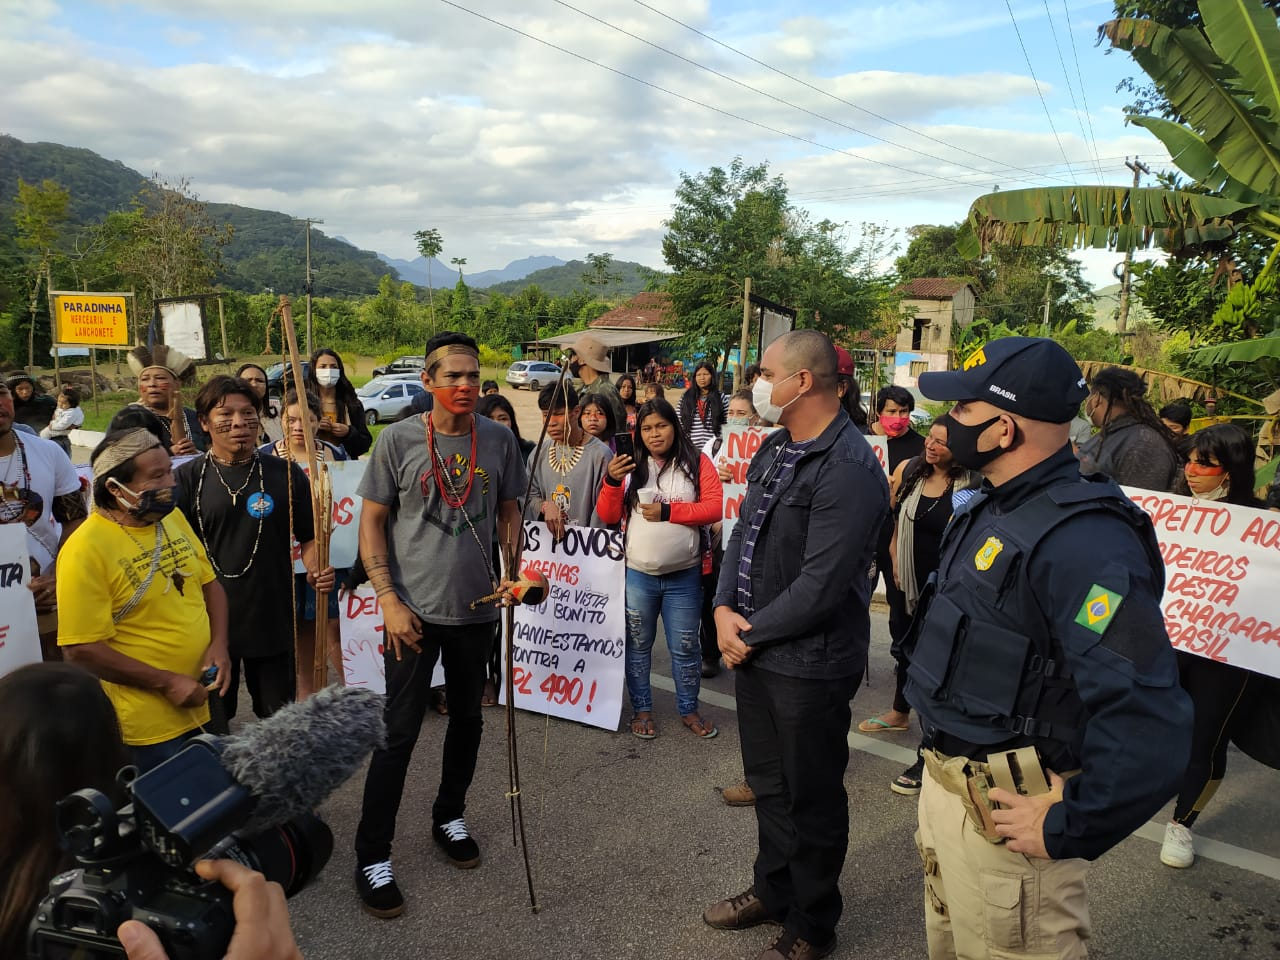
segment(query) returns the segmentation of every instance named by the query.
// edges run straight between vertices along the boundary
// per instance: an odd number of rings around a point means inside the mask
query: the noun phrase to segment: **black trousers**
[[[816,944],[829,943],[843,909],[838,884],[848,844],[848,803],[843,778],[849,759],[847,739],[851,718],[850,701],[856,690],[859,675],[830,679],[800,679],[779,675],[748,664],[734,670],[741,746],[746,779],[756,796],[759,846],[754,869],[754,891],[773,915],[784,922],[789,931]]]
[[[214,726],[221,726],[235,717],[238,707],[238,695],[242,670],[251,699],[253,713],[260,718],[269,717],[296,698],[296,682],[292,653],[286,652],[268,657],[231,657],[231,678],[227,693],[221,697],[217,711],[211,704],[211,721]]]
[[[396,661],[393,645],[387,644],[384,654],[387,699],[384,714],[387,736],[386,746],[373,753],[366,779],[361,818],[354,843],[358,862],[365,865],[389,859],[407,771],[430,700],[431,678],[438,657],[443,662],[449,711],[442,753],[440,786],[432,810],[432,824],[444,823],[463,816],[467,792],[472,781],[482,734],[481,698],[493,641],[492,622],[451,626],[422,623],[421,655],[402,647],[403,660]]]
[[[1246,689],[1252,675],[1250,671],[1178,650],[1177,657],[1181,684],[1192,700],[1194,711],[1191,752],[1173,814],[1174,821],[1190,828],[1209,801],[1224,776],[1233,716],[1244,702]]]
[[[714,597],[718,581],[720,564],[717,560],[711,573],[702,576],[702,604],[700,617],[701,627],[700,633],[701,659],[707,663],[717,663],[720,657],[714,614]]]

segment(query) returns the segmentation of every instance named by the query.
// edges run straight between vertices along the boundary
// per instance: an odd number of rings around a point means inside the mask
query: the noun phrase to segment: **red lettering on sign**
[[[1252,519],[1240,538],[1241,542],[1250,542],[1264,548],[1280,548],[1280,520],[1270,519],[1265,516],[1259,516]]]
[[[727,442],[727,458],[732,459],[744,459],[749,461],[762,445],[764,434],[754,431],[730,433]]]
[[[744,496],[739,494],[738,496],[724,497],[724,515],[725,519],[734,519],[740,517],[740,511]]]
[[[333,524],[340,526],[345,526],[350,524],[354,518],[354,498],[347,496],[338,501],[333,503]]]

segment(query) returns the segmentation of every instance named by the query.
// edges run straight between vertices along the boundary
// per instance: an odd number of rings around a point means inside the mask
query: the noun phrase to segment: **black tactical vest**
[[[935,729],[974,745],[1022,745],[1050,741],[1041,754],[1076,754],[1085,711],[1049,621],[1055,610],[1041,611],[1028,576],[1028,562],[1039,543],[1061,523],[1084,512],[1104,511],[1120,518],[1137,531],[1162,582],[1163,566],[1149,518],[1111,480],[1099,476],[1051,486],[1003,516],[981,508],[986,496],[979,495],[958,512],[944,534],[939,569],[932,576],[904,652],[909,659],[907,697],[920,713],[928,736]],[[1061,604],[1078,606],[1081,597],[1063,598]],[[1105,544],[1085,544],[1084,549],[1106,550]]]

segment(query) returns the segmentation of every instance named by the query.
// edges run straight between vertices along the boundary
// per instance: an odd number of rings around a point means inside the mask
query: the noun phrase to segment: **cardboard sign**
[[[1176,649],[1280,678],[1280,609],[1275,598],[1280,579],[1280,513],[1125,487],[1126,494],[1152,517],[1166,571],[1166,587],[1161,603],[1168,635]]]
[[[540,571],[547,579],[551,594],[541,605],[518,605],[514,610],[513,676],[516,707],[612,730],[618,728],[624,684],[625,626],[625,573],[623,561],[624,540],[621,531],[568,526],[564,540],[555,542],[542,522],[526,522],[522,567]],[[505,705],[506,688],[499,695]]]
[[[341,646],[344,678],[347,685],[367,687],[379,693],[385,693],[385,670],[383,638],[384,628],[380,604],[371,585],[365,584],[352,593],[341,593],[339,601]],[[443,685],[445,681],[442,663],[437,661],[433,672],[432,687]],[[405,656],[416,656],[409,650]]]
[[[26,527],[21,523],[0,525],[0,677],[24,665],[41,662],[42,657],[35,611],[34,597],[29,588],[30,570]]]

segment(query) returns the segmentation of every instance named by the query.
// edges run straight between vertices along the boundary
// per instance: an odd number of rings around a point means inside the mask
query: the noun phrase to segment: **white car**
[[[514,362],[509,366],[505,379],[507,383],[514,388],[526,387],[536,393],[543,386],[556,382],[560,375],[560,368],[554,364],[544,361],[531,360]]]
[[[425,391],[418,379],[384,378],[377,378],[355,391],[364,408],[366,423],[371,425],[399,420],[411,413],[413,400]]]

